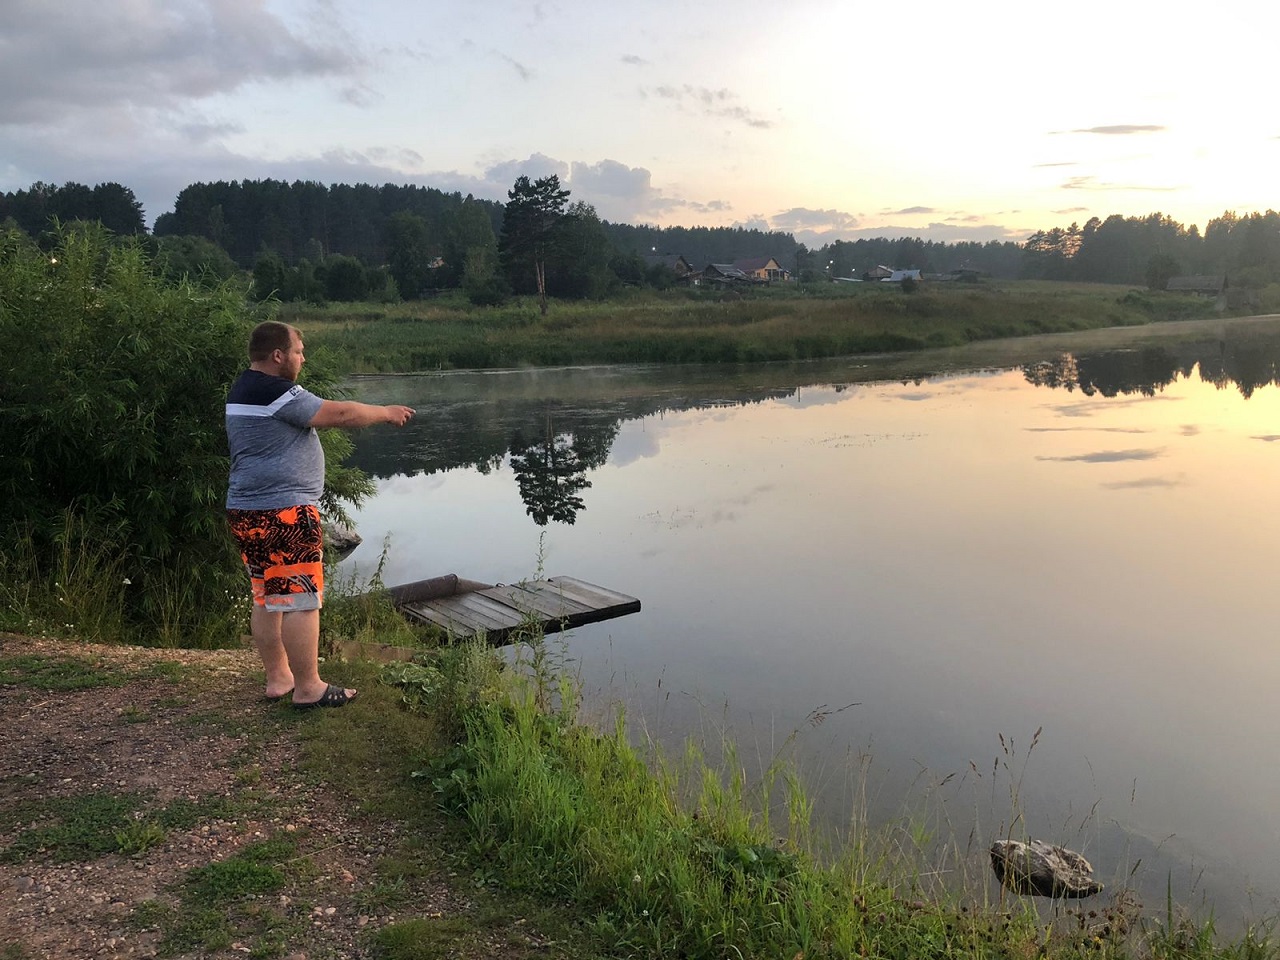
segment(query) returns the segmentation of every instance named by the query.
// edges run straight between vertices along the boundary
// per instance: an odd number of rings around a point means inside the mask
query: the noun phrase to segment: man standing
[[[403,426],[416,412],[405,406],[324,400],[295,384],[305,359],[303,339],[297,329],[279,321],[265,321],[252,330],[249,342],[250,366],[236,380],[227,397],[226,422],[231,458],[230,482],[226,503],[231,529],[239,545],[252,585],[251,633],[265,670],[267,698],[277,700],[291,693],[296,708],[341,707],[356,696],[356,691],[322,681],[318,669],[319,613],[323,600],[323,542],[318,507],[324,484],[324,455],[315,428],[337,427],[354,429],[381,423]]]

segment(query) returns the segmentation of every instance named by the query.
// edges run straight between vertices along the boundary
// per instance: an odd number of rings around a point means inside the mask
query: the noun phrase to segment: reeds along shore
[[[668,757],[631,735],[620,712],[608,729],[580,724],[578,690],[539,637],[531,635],[512,665],[499,669],[492,651],[476,646],[449,647],[416,663],[385,668],[384,680],[400,688],[409,709],[423,712],[438,730],[451,732],[444,747],[415,774],[430,799],[455,812],[465,824],[475,869],[503,884],[566,904],[609,955],[705,958],[773,957],[1002,958],[1270,957],[1276,954],[1266,926],[1226,945],[1217,943],[1211,922],[1194,923],[1170,903],[1162,916],[1144,921],[1125,892],[1072,911],[1060,909],[1043,916],[1029,900],[999,890],[986,870],[963,897],[932,883],[898,837],[862,830],[838,850],[825,845],[811,821],[811,802],[799,774],[779,760],[751,783],[731,744],[714,744],[721,759],[712,765],[692,742],[681,757]]]
[[[1025,282],[972,285],[938,284],[907,293],[897,289],[851,289],[854,285],[825,285],[817,289],[769,288],[738,296],[697,290],[640,294],[598,303],[556,302],[544,318],[531,298],[492,308],[475,308],[459,295],[392,305],[283,306],[280,317],[302,328],[309,347],[333,350],[348,373],[378,373],[592,363],[746,362],[803,359],[953,346],[978,340],[1213,316],[1213,301],[1119,286]]]

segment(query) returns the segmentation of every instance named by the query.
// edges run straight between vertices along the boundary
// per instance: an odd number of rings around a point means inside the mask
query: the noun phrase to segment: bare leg
[[[318,670],[319,610],[293,611],[282,615],[281,638],[294,681],[293,703],[315,703],[325,692],[328,684],[320,678]],[[355,696],[356,690],[347,689],[348,698]]]
[[[289,692],[294,686],[294,679],[281,637],[282,614],[254,605],[251,612],[251,631],[255,647],[264,667],[266,678],[265,696],[278,697]]]

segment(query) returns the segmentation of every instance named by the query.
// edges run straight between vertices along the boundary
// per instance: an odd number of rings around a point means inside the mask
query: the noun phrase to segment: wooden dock
[[[536,623],[546,634],[639,612],[641,605],[638,599],[579,579],[565,576],[505,585],[493,585],[464,579],[452,574],[390,588],[389,592],[400,612],[412,622],[439,627],[455,638],[469,638],[483,634],[487,642],[500,646],[519,628]]]

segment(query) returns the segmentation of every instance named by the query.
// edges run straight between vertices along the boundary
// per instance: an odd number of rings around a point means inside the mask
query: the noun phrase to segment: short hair
[[[248,349],[249,359],[253,362],[268,360],[275,350],[288,350],[292,342],[292,334],[298,332],[291,325],[274,320],[260,322],[251,332]]]

